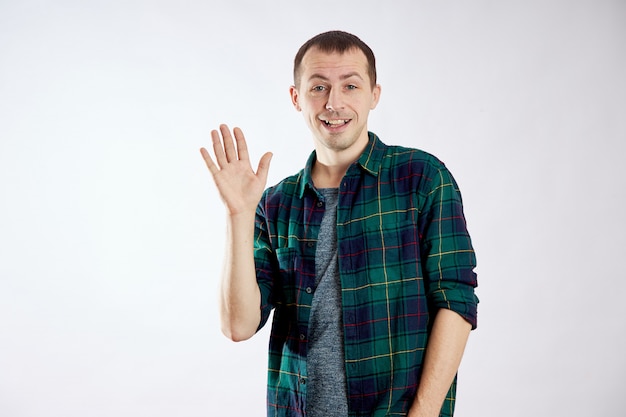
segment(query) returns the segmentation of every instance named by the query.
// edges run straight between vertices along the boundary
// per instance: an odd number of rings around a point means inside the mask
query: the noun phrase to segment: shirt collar
[[[379,139],[377,135],[371,132],[368,132],[369,141],[366,147],[356,163],[359,166],[366,172],[374,176],[378,176],[381,163],[385,153],[386,145]],[[307,188],[315,190],[311,175],[313,166],[316,160],[316,153],[314,150],[309,157],[300,180],[298,193],[300,198],[302,198]]]

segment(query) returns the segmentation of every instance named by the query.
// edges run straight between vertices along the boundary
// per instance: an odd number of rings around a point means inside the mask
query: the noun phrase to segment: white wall
[[[304,41],[321,31],[338,28],[359,34],[377,53],[383,96],[369,126],[388,143],[418,147],[436,154],[449,166],[460,184],[479,261],[479,329],[472,334],[461,371],[457,410],[459,416],[581,416],[618,415],[626,363],[625,317],[621,303],[626,289],[623,261],[626,250],[626,168],[626,2],[617,0],[471,1],[215,1],[0,1],[0,415],[10,417],[190,416],[261,416],[264,412],[267,329],[243,345],[229,342],[219,334],[215,298],[223,244],[223,210],[197,149],[209,143],[209,131],[222,122],[242,126],[257,159],[266,149],[274,152],[271,183],[301,168],[311,149],[310,134],[288,99],[293,54]]]

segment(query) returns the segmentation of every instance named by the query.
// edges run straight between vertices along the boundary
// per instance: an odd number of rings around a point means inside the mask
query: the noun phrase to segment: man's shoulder
[[[271,186],[267,187],[264,193],[263,198],[266,200],[270,200],[278,198],[282,199],[283,198],[292,196],[297,194],[302,186],[302,182],[304,174],[304,168],[298,172],[283,179],[277,183]]]
[[[383,165],[389,168],[409,165],[410,167],[429,170],[433,169],[436,170],[445,169],[445,164],[437,157],[431,153],[418,148],[409,147],[400,145],[387,145],[385,154],[383,158]]]

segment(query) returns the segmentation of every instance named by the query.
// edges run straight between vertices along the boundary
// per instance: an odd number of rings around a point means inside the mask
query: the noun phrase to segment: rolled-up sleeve
[[[258,329],[261,329],[266,323],[274,306],[272,298],[274,282],[273,275],[273,267],[275,263],[273,260],[275,257],[270,244],[269,237],[262,204],[259,204],[256,215],[255,224],[254,253],[257,281],[261,295],[261,320]]]
[[[420,191],[424,200],[420,227],[423,270],[429,302],[435,309],[444,308],[457,312],[471,324],[473,329],[477,327],[477,308],[478,300],[474,290],[477,285],[477,277],[474,271],[476,264],[476,257],[467,228],[459,189],[449,170],[442,163],[432,164]]]

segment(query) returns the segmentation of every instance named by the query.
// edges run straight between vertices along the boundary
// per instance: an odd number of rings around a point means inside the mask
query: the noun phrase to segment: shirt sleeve
[[[263,208],[263,200],[258,206],[255,220],[254,245],[254,253],[257,281],[261,295],[261,320],[257,330],[261,329],[266,323],[274,306],[273,299],[273,290],[274,286],[273,277],[274,262],[275,256],[272,250]]]
[[[477,285],[477,277],[474,271],[476,259],[464,216],[460,191],[449,170],[440,162],[431,164],[427,171],[420,192],[424,202],[421,212],[420,231],[422,265],[429,302],[435,309],[444,308],[457,312],[471,324],[473,329],[477,327],[477,309],[478,299],[473,291]]]

